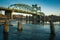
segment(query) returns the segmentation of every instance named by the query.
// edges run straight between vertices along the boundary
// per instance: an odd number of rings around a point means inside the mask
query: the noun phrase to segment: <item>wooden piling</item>
[[[4,27],[3,33],[4,32],[8,33],[9,29],[8,20],[5,20]]]
[[[22,26],[21,22],[18,22],[18,31],[22,31]]]
[[[51,34],[55,35],[55,30],[54,26],[53,21],[50,20],[50,28]]]

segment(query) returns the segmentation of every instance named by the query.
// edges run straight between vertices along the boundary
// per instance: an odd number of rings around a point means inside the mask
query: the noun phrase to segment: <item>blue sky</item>
[[[60,11],[60,0],[0,0],[0,6],[5,7],[7,7],[12,4],[19,4],[17,3],[23,4],[21,3],[30,5],[35,4],[39,4],[37,5],[41,6],[41,8],[42,12],[43,12],[47,15],[52,15],[50,14],[59,15]]]

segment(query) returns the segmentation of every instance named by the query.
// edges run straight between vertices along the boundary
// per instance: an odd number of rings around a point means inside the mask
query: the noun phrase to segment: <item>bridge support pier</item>
[[[39,24],[40,22],[40,15],[33,15],[32,18],[33,19],[32,23],[35,24]]]
[[[14,11],[9,10],[5,10],[5,15],[6,15],[8,19],[13,19],[13,17],[12,12]]]
[[[29,15],[29,17],[29,25],[31,20],[30,17]]]
[[[26,14],[26,23],[28,23],[28,16]]]
[[[32,22],[33,24],[37,24],[37,16],[33,14],[32,19],[33,19]]]
[[[37,15],[37,23],[40,24],[40,19],[41,21],[40,15]]]

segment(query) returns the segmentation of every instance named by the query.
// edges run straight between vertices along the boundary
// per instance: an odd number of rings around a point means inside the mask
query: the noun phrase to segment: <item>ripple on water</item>
[[[43,25],[45,26],[41,25],[29,24],[22,24],[23,29],[20,33],[19,31],[18,33],[17,26],[9,26],[9,30],[8,37],[9,40],[49,40],[50,36],[50,26],[48,25]],[[55,25],[54,24],[56,33],[55,40],[59,40],[60,38],[60,27],[57,25]],[[0,26],[0,40],[3,40],[3,26]]]

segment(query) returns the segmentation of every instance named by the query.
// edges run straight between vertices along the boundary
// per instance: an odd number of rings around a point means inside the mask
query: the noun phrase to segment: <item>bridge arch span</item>
[[[30,11],[31,12],[32,11],[32,7],[28,5],[24,4],[13,4],[9,6],[8,7],[8,8],[13,9],[15,9],[27,11],[29,12]]]

